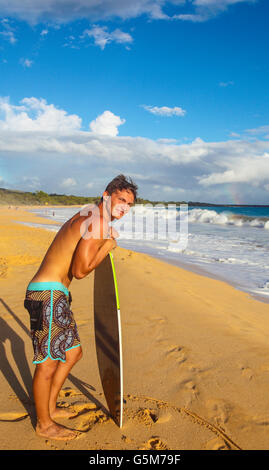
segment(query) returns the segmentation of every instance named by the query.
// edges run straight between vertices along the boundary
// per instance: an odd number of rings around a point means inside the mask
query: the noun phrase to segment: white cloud
[[[233,86],[234,84],[234,82],[232,81],[228,81],[226,82],[220,82],[219,85],[221,87],[226,87]]]
[[[236,138],[240,138],[240,134],[239,134],[235,132],[231,132],[230,135],[230,137]]]
[[[132,36],[128,33],[123,32],[119,29],[115,29],[114,31],[109,32],[107,27],[105,26],[102,27],[95,24],[91,29],[86,29],[83,34],[81,38],[89,37],[93,37],[95,45],[99,46],[103,50],[107,44],[114,42],[120,44],[130,44],[133,40]]]
[[[173,187],[175,196],[177,187],[184,190],[184,200],[197,200],[219,198],[219,202],[223,201],[222,196],[226,194],[222,186],[240,184],[240,191],[245,192],[245,200],[249,201],[251,196],[255,204],[255,194],[261,194],[261,201],[266,200],[269,181],[269,142],[265,140],[230,140],[222,142],[206,142],[199,138],[184,144],[169,140],[154,140],[140,136],[134,137],[118,137],[118,127],[125,121],[107,110],[90,123],[90,131],[81,131],[81,119],[76,115],[70,115],[64,110],[58,110],[55,105],[50,105],[44,100],[31,97],[23,99],[18,105],[11,104],[7,98],[0,98],[0,157],[13,179],[17,171],[19,182],[34,186],[50,187],[52,192],[60,191],[62,187],[73,187],[81,194],[91,188],[92,169],[94,168],[94,178],[100,180],[100,185],[104,177],[123,172],[134,175],[140,182],[155,198],[166,197],[173,200]],[[38,175],[39,180],[35,179],[22,180],[21,176],[28,169],[30,174]],[[152,192],[154,184],[160,186],[156,193]],[[251,186],[256,189],[252,196],[249,190]],[[59,182],[59,173],[62,178]]]
[[[64,179],[61,184],[62,187],[67,188],[71,186],[72,187],[77,185],[77,183],[75,179],[71,177]]]
[[[39,188],[40,188],[40,181],[39,177],[35,176],[23,176],[22,179],[22,181],[26,184],[29,189],[35,190]]]
[[[76,115],[68,115],[66,111],[58,109],[53,105],[47,104],[46,100],[32,97],[21,100],[19,106],[11,105],[8,98],[0,98],[0,116],[3,115],[4,119],[0,120],[0,130],[5,130],[18,132],[33,131],[47,131],[52,132],[78,130],[81,126],[81,119]]]
[[[163,0],[73,0],[65,1],[63,6],[63,0],[29,0],[25,3],[20,0],[9,0],[9,3],[4,0],[0,0],[0,11],[3,15],[15,17],[34,23],[50,20],[60,22],[72,21],[79,18],[88,18],[94,21],[110,19],[116,17],[123,19],[135,18],[144,14],[156,19],[167,18],[162,9],[164,3]]]
[[[226,171],[214,172],[209,175],[198,177],[199,183],[205,186],[208,186],[226,183],[249,183],[256,186],[266,181],[269,181],[269,153],[265,152],[260,155],[255,155],[255,157],[241,154],[235,158],[228,157],[220,163],[215,162],[216,165],[226,169]]]
[[[109,111],[104,111],[104,113],[99,116],[94,120],[90,123],[90,128],[94,133],[102,135],[115,136],[119,135],[118,134],[118,127],[126,122],[125,121],[125,120],[116,115]]]
[[[252,0],[193,0],[194,5],[198,7],[202,7],[213,8],[222,10],[226,8],[230,5],[238,3],[242,3],[248,1],[254,1]]]
[[[7,18],[3,18],[0,22],[2,29],[0,32],[0,37],[7,41],[11,44],[15,44],[17,41],[17,40],[14,33],[14,29],[11,25],[10,22]],[[0,6],[1,8],[1,4]]]
[[[4,39],[12,44],[14,44],[18,41],[17,40],[15,37],[14,33],[11,31],[1,31],[0,34]]]
[[[27,59],[21,59],[21,61],[20,61],[23,66],[27,68],[30,68],[32,66],[33,62],[32,60],[25,58]]]
[[[229,6],[239,3],[255,3],[257,0],[194,0],[189,4],[193,7],[193,12],[191,13],[178,14],[174,15],[174,19],[177,19],[185,21],[198,22],[202,22],[206,21],[220,13],[225,11]]]
[[[190,21],[195,23],[204,22],[208,19],[208,15],[194,14],[178,14],[180,15],[175,15],[174,14],[173,19],[178,19],[184,21]]]
[[[179,193],[183,193],[186,191],[182,188],[178,188],[180,187],[175,188],[174,186],[164,185],[165,186],[161,186],[161,189],[166,193],[174,193],[172,194]]]
[[[143,108],[150,112],[150,113],[161,116],[184,116],[186,113],[186,111],[180,107],[173,107],[173,108],[165,106],[161,107],[145,105],[143,105]]]
[[[249,129],[246,130],[247,133],[254,135],[264,134],[269,133],[269,125],[264,125],[266,126],[261,126],[257,128]]]
[[[177,143],[178,141],[177,139],[169,138],[160,138],[156,140],[158,141],[156,142],[167,144],[173,143]]]
[[[177,19],[191,21],[205,21],[211,17],[225,10],[230,6],[237,3],[250,3],[256,0],[194,0],[190,2],[186,0],[87,0],[71,0],[63,2],[63,0],[27,0],[27,3],[20,0],[0,0],[0,12],[2,16],[15,17],[34,24],[47,21],[64,22],[73,21],[80,18],[87,18],[93,21],[114,19],[116,17],[124,20],[145,15],[152,19],[163,20]],[[172,3],[179,9],[178,13],[171,17],[163,10]],[[187,7],[191,10],[185,14],[180,14],[182,6]]]

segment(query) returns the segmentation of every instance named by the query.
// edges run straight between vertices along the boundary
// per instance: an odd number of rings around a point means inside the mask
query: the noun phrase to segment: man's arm
[[[97,267],[112,249],[116,247],[116,241],[112,238],[110,239],[101,240],[91,239],[87,240],[81,239],[76,249],[72,264],[72,275],[77,279],[81,279],[83,278]]]
[[[110,228],[103,224],[103,220],[101,218],[98,224],[92,224],[89,228],[90,237],[82,237],[77,246],[72,261],[72,274],[76,279],[81,279],[97,267],[112,249],[116,247],[117,244],[113,236],[118,234],[113,232]],[[100,238],[100,235],[106,237],[108,236],[109,230],[111,234],[110,238]]]

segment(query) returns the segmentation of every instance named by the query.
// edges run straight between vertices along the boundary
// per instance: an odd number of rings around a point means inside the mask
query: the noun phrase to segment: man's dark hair
[[[127,177],[122,174],[121,174],[117,176],[107,185],[106,190],[111,197],[111,194],[119,190],[120,191],[125,190],[130,191],[133,193],[134,197],[134,202],[136,202],[137,197],[137,193],[138,187],[133,181],[130,177]],[[103,197],[102,196],[101,201],[102,202],[103,201]]]

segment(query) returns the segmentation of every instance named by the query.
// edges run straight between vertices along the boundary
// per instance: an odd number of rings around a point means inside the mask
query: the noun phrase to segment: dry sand
[[[0,206],[0,348],[0,449],[9,450],[65,449],[70,450],[110,449],[117,450],[168,449],[172,450],[269,449],[269,351],[268,342],[269,320],[269,306],[221,281],[202,276],[139,253],[117,247],[114,253],[119,289],[122,323],[124,372],[124,412],[123,427],[119,429],[109,416],[98,373],[93,330],[93,273],[81,280],[75,280],[70,284],[73,300],[72,306],[78,326],[84,353],[83,358],[73,369],[60,393],[59,402],[62,406],[72,406],[77,412],[76,418],[58,421],[69,427],[83,432],[78,439],[66,443],[37,437],[34,430],[35,414],[31,388],[33,371],[32,358],[33,354],[29,330],[28,312],[23,307],[26,286],[36,271],[55,234],[45,229],[29,227],[16,222],[48,222],[20,208],[16,210]]]

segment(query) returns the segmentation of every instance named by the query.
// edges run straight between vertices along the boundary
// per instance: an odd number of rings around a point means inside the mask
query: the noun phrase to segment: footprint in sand
[[[254,423],[260,425],[265,426],[269,426],[269,415],[264,415],[266,416],[259,416],[261,417],[257,416],[253,417],[253,419]]]
[[[154,316],[149,316],[151,317],[147,317],[146,320],[150,323],[151,327],[152,325],[163,324],[167,322],[167,318],[166,317]]]
[[[178,364],[181,364],[187,360],[187,353],[185,348],[177,345],[178,346],[171,346],[167,352],[165,353],[166,357],[167,357],[175,359]]]
[[[169,450],[169,447],[157,436],[153,436],[139,449],[142,450]]]
[[[214,434],[211,439],[204,443],[203,449],[221,450],[240,449],[223,430],[223,425],[229,418],[231,410],[231,406],[222,400],[211,399],[207,401],[207,414],[210,422],[186,408],[180,408],[165,401],[149,397],[130,394],[125,396],[124,419],[124,425],[128,435],[121,435],[121,443],[126,445],[131,448],[137,440],[132,435],[132,427],[135,422],[136,431],[139,427],[140,444],[139,449],[144,450],[167,450],[171,449],[171,445],[161,436],[156,434],[161,430],[165,429],[166,425],[172,425],[176,428],[183,419],[189,419],[198,426],[202,426]],[[78,401],[68,405],[78,414],[70,418],[75,423],[73,427],[83,435],[97,425],[107,423],[112,426],[114,420],[95,403]],[[195,383],[191,380],[186,378],[181,384],[186,390],[195,391]],[[67,388],[61,391],[64,397],[82,395],[71,388]],[[20,415],[17,412],[15,419],[27,417],[26,413]],[[1,416],[6,418],[6,414],[2,414]],[[8,418],[12,418],[11,413]],[[155,429],[156,436],[153,434]]]
[[[105,414],[98,406],[93,403],[76,403],[72,405],[73,410],[78,414],[69,418],[70,419],[74,420],[78,417],[80,419],[78,424],[76,426],[76,430],[83,432],[89,431],[94,425],[103,423],[108,422],[113,422],[109,415]]]
[[[231,414],[231,407],[228,403],[223,400],[219,399],[210,399],[212,400],[207,400],[206,405],[209,411],[209,416],[211,420],[214,420],[217,425],[223,425],[228,422],[229,419]]]
[[[204,447],[204,450],[230,450],[231,448],[231,447],[228,442],[225,441],[219,438],[214,438],[207,442]]]
[[[76,402],[78,403],[74,403],[71,405],[72,409],[78,414],[75,417],[77,417],[90,411],[95,411],[99,409],[99,408],[96,404],[92,403],[86,403]],[[72,420],[73,418],[73,417],[71,418]]]
[[[85,414],[79,424],[76,428],[76,430],[85,432],[91,430],[94,425],[101,424],[108,422],[112,422],[112,419],[107,415],[100,410],[96,412],[90,412]]]
[[[131,420],[135,419],[144,424],[150,428],[161,424],[163,425],[171,420],[178,422],[177,418],[178,414],[189,419],[198,426],[205,427],[207,431],[209,430],[216,436],[204,444],[204,449],[221,450],[226,450],[235,449],[240,450],[240,447],[223,431],[222,427],[217,426],[209,421],[225,422],[229,418],[230,407],[227,403],[221,400],[210,400],[207,404],[211,411],[211,416],[210,421],[199,416],[193,412],[186,408],[177,407],[167,402],[150,397],[137,396],[129,394],[129,405],[132,406],[131,402],[136,402],[151,404],[151,407],[144,408],[141,406],[137,409],[131,411],[126,408],[125,421],[127,417]],[[147,441],[146,441],[140,449],[143,450],[169,449],[168,444],[159,436],[153,436]],[[184,384],[192,389],[194,384],[190,381],[186,381]],[[219,419],[216,420],[216,414]]]
[[[142,423],[147,426],[150,426],[158,421],[158,417],[155,410],[154,410],[146,408],[143,409],[141,408],[133,414],[133,419]]]
[[[253,377],[253,373],[252,369],[246,366],[241,366],[241,375],[245,378],[249,380],[251,380]]]
[[[176,389],[178,393],[182,395],[183,393],[183,397],[181,397],[182,400],[184,396],[184,401],[185,405],[189,406],[192,402],[195,397],[196,399],[199,394],[199,391],[196,383],[192,380],[194,378],[186,377],[187,378],[183,379],[177,384]]]
[[[158,419],[158,424],[165,424],[169,422],[172,418],[172,414],[169,411],[165,410],[163,411],[161,411],[159,416]]]

